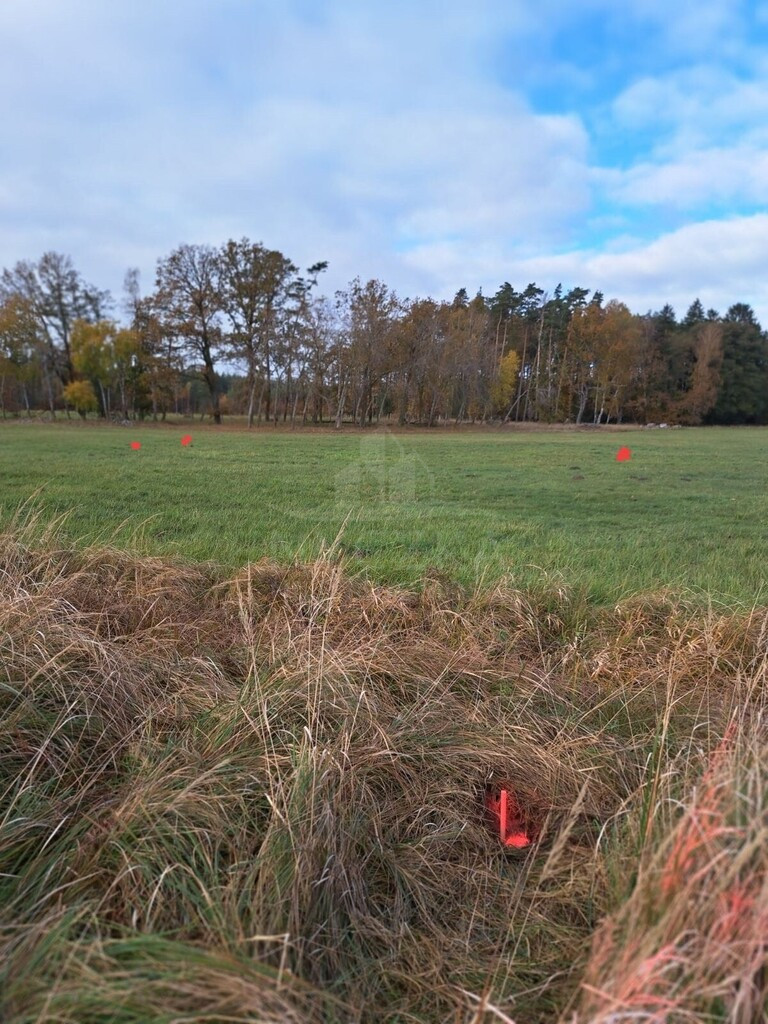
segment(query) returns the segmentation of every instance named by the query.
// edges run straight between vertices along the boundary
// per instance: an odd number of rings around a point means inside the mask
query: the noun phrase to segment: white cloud
[[[768,202],[768,147],[747,143],[728,148],[715,148],[695,150],[686,153],[678,159],[662,163],[638,163],[624,171],[604,170],[595,175],[605,187],[607,193],[615,202],[627,204],[661,204],[686,210],[714,205],[762,204]]]
[[[551,293],[558,282],[568,288],[576,285],[603,291],[606,297],[624,301],[633,311],[642,313],[669,303],[682,315],[696,296],[707,307],[723,312],[736,301],[750,302],[762,323],[768,324],[768,279],[764,273],[768,262],[768,213],[690,224],[646,243],[626,238],[624,250],[611,252],[580,249],[554,255],[541,255],[521,258],[514,252],[489,243],[466,253],[459,244],[443,243],[424,247],[409,256],[418,269],[432,268],[443,294],[451,295],[463,284],[472,290],[481,284],[488,295],[506,279],[521,287],[533,280]]]
[[[29,5],[13,0],[0,10],[0,82],[5,128],[14,140],[13,160],[0,165],[1,266],[51,247],[70,252],[89,276],[117,288],[127,265],[138,261],[149,284],[155,259],[182,241],[216,243],[245,234],[280,248],[299,262],[330,259],[329,285],[342,286],[352,275],[385,276],[402,289],[425,288],[430,275],[413,275],[398,253],[413,243],[459,237],[469,246],[486,236],[531,244],[565,240],[589,200],[586,135],[578,117],[535,115],[523,101],[488,80],[482,61],[490,33],[514,16],[514,5],[501,5],[425,4],[417,11],[401,0],[376,10],[347,2],[326,5],[323,15],[303,19],[296,6],[267,3],[257,19],[248,2],[136,4],[129,11],[85,0]]]
[[[88,278],[118,290],[126,267],[137,264],[148,287],[156,259],[182,241],[218,243],[244,234],[281,249],[302,265],[328,258],[327,289],[343,286],[353,275],[381,277],[402,293],[449,295],[459,287],[535,280],[552,288],[560,278],[631,299],[636,309],[663,303],[671,288],[685,300],[708,288],[720,307],[744,296],[761,251],[754,217],[687,227],[648,243],[631,242],[632,214],[661,203],[681,216],[709,204],[763,203],[768,199],[768,71],[753,55],[754,73],[749,78],[700,59],[714,39],[743,43],[744,23],[736,0],[634,0],[620,7],[612,0],[543,0],[535,6],[518,0],[360,2],[353,0],[169,0],[121,5],[88,0],[2,0],[0,11],[0,267],[53,248],[70,253]],[[646,149],[623,167],[589,168],[594,157],[580,111],[538,115],[519,92],[493,81],[488,54],[506,35],[525,40],[577,25],[584,11],[653,28],[670,54],[676,44],[690,65],[656,78],[647,75],[602,104],[618,134],[652,137]],[[578,248],[578,238],[598,222],[625,234],[621,251],[606,255]],[[701,245],[723,245],[734,240],[726,267],[700,260]],[[516,73],[539,66],[541,47],[518,48]],[[571,77],[585,88],[592,69],[573,67]],[[595,193],[611,201],[592,210]]]
[[[672,131],[674,138],[690,141],[722,138],[723,134],[761,130],[768,112],[768,69],[759,66],[751,70],[748,76],[739,75],[715,64],[696,64],[676,71],[656,76],[646,76],[634,82],[618,94],[612,104],[612,113],[619,128],[656,130],[663,145],[668,145],[668,133]]]
[[[717,45],[720,57],[742,44],[745,28],[743,0],[665,0],[630,0],[629,8],[634,16],[640,20],[645,19],[660,28],[668,45],[678,53],[711,53],[712,44]]]
[[[593,181],[614,203],[632,205],[658,204],[684,211],[698,210],[700,216],[717,208],[738,212],[768,201],[768,67],[760,60],[750,71],[738,74],[714,63],[698,64],[662,75],[642,78],[623,90],[613,101],[610,111],[614,130],[634,156],[620,167],[606,167],[593,172]],[[637,140],[644,139],[644,151],[638,151]]]
[[[636,244],[622,252],[604,253],[582,251],[524,261],[519,267],[540,280],[562,280],[596,288],[627,303],[634,311],[645,312],[652,296],[654,309],[669,301],[681,314],[697,295],[704,305],[724,311],[734,302],[745,301],[753,306],[762,322],[768,324],[768,279],[764,273],[768,262],[768,213],[699,222],[662,235],[649,243]]]

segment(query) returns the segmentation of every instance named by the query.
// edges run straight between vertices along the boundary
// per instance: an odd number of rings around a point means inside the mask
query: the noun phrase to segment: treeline
[[[223,414],[246,415],[248,422],[366,424],[382,421],[434,425],[444,422],[568,421],[573,422],[768,423],[768,339],[749,304],[735,303],[722,315],[695,300],[680,321],[670,306],[638,316],[621,303],[580,287],[547,293],[532,283],[520,292],[505,282],[491,298],[460,290],[451,301],[400,298],[382,282],[356,279],[332,298],[319,295],[318,282],[327,264],[321,261],[303,271],[280,252],[242,238],[220,246],[182,245],[158,262],[153,291],[142,296],[137,271],[127,272],[120,322],[111,295],[85,282],[68,257],[49,251],[38,262],[20,262],[0,274],[0,409],[3,416],[62,412],[125,419],[208,412],[219,423]]]

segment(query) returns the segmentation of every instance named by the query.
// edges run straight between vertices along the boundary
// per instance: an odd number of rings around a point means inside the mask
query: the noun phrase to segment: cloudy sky
[[[491,295],[501,284],[598,288],[641,313],[670,301],[681,315],[695,297],[722,311],[734,301],[750,301],[768,326],[768,3],[738,0],[283,0],[0,0],[0,266],[38,257],[49,248],[70,254],[87,279],[119,295],[125,269],[136,265],[148,290],[157,258],[182,242],[216,244],[243,235],[282,251],[302,266],[328,259],[324,291],[341,287],[354,276],[381,278],[404,296],[450,297],[461,287]]]

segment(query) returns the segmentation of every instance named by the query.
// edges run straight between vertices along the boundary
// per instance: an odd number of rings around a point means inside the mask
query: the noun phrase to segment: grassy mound
[[[0,1015],[4,1022],[399,1022],[760,1020],[768,991],[768,748],[766,744],[767,609],[740,616],[707,613],[663,597],[598,611],[563,591],[516,592],[504,587],[466,594],[435,578],[418,594],[378,588],[350,576],[332,560],[287,567],[259,562],[227,581],[213,567],[184,565],[107,549],[76,551],[17,530],[0,537]],[[511,786],[539,838],[523,853],[503,848],[485,818],[483,793],[487,782]]]

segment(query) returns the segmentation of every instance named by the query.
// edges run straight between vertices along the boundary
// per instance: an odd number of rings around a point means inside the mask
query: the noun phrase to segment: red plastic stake
[[[513,794],[505,789],[501,789],[498,798],[489,792],[486,798],[486,805],[491,814],[498,819],[499,838],[503,845],[521,849],[531,845],[531,839],[525,829],[522,815]]]

